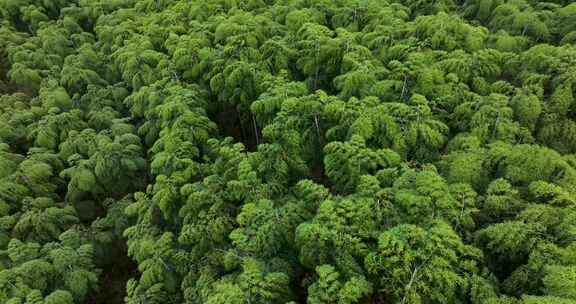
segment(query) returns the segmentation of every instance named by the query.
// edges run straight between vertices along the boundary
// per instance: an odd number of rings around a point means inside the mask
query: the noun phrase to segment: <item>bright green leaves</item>
[[[22,200],[28,196],[43,196],[49,198],[57,198],[55,192],[61,182],[58,178],[54,176],[55,171],[61,170],[62,164],[54,154],[48,153],[42,150],[36,150],[31,149],[28,159],[23,160],[19,156],[8,153],[4,153],[5,161],[12,159],[17,162],[10,162],[6,163],[5,171],[12,169],[12,172],[5,172],[5,176],[0,180],[0,206],[2,206],[0,213],[2,216],[7,215],[12,212],[17,212],[22,205]]]
[[[533,225],[539,229],[544,231],[547,240],[556,244],[563,245],[570,244],[571,240],[576,236],[576,226],[573,221],[576,217],[576,213],[567,208],[559,208],[546,205],[537,204],[529,207],[517,216],[519,219],[528,224]]]
[[[506,179],[500,178],[492,181],[487,187],[484,198],[478,203],[481,211],[476,220],[482,224],[502,222],[514,218],[519,212],[525,208],[525,203],[519,196],[518,190],[514,189],[510,183]]]
[[[367,148],[364,139],[359,136],[353,136],[349,142],[333,142],[327,145],[324,149],[325,157],[324,161],[326,173],[340,192],[348,192],[354,189],[358,183],[361,175],[368,174],[376,174],[381,170],[398,166],[401,160],[400,156],[395,152],[389,149],[384,149],[374,150]]]
[[[202,78],[204,73],[210,65],[209,57],[211,53],[210,48],[210,40],[202,33],[191,33],[193,34],[178,36],[173,34],[166,40],[165,45],[172,57],[176,69],[182,73],[182,76],[185,80]]]
[[[338,100],[333,101],[325,107],[326,114],[330,120],[335,121],[335,126],[329,129],[326,134],[329,140],[339,140],[343,137],[348,139],[356,135],[364,139],[368,147],[389,148],[409,159],[424,160],[433,159],[445,142],[448,128],[444,123],[434,119],[427,101],[422,95],[414,95],[409,105],[401,103],[380,103],[378,99],[371,97],[360,100],[353,98],[346,103]]]
[[[51,250],[49,256],[51,261],[59,275],[64,279],[64,287],[79,299],[83,298],[93,289],[95,289],[97,281],[98,275],[94,268],[93,259],[93,249],[91,245],[84,245],[78,248],[65,247]]]
[[[182,90],[184,91],[177,90],[171,102],[158,106],[157,110],[158,116],[162,117],[163,125],[159,126],[150,126],[150,128],[163,128],[159,134],[159,138],[154,144],[151,150],[154,154],[151,166],[152,174],[168,174],[182,169],[193,164],[198,157],[202,148],[206,145],[207,141],[216,130],[216,125],[205,116],[206,114],[203,109],[198,109],[194,103],[195,99],[193,95],[194,91]]]
[[[464,273],[474,270],[474,263],[466,260],[476,258],[480,253],[471,247],[464,245],[450,226],[442,222],[438,222],[426,229],[411,225],[400,225],[382,233],[379,238],[377,250],[366,257],[365,262],[368,272],[376,278],[385,294],[402,303],[424,303],[429,301],[448,302],[457,301],[459,290],[466,288],[467,279]]]
[[[239,304],[256,303],[266,303],[286,301],[290,298],[290,292],[288,286],[289,282],[289,278],[285,273],[274,271],[272,266],[251,258],[247,258],[242,261],[240,274],[225,276],[219,281],[214,283],[213,290],[206,298],[205,303],[213,304],[222,303],[235,303]]]
[[[548,114],[544,118],[542,127],[537,134],[540,141],[550,147],[562,153],[569,153],[575,151],[576,147],[576,140],[574,136],[575,126],[573,122],[569,117],[574,109],[574,97],[572,91],[572,85],[564,83],[556,87],[545,106]]]
[[[324,265],[316,267],[316,272],[319,278],[308,289],[308,295],[307,302],[313,304],[324,304],[331,303],[346,304],[359,303],[361,299],[372,293],[372,284],[362,277],[354,277],[349,280],[342,280],[339,273],[331,265]]]
[[[216,286],[214,292],[209,295],[209,299],[206,303],[212,304],[223,303],[238,304],[242,304],[247,303],[246,297],[242,289],[238,286],[234,285],[230,283],[223,283]]]
[[[104,59],[87,44],[86,44],[79,48],[78,54],[73,55],[66,57],[61,73],[61,84],[71,93],[80,93],[85,91],[89,85],[101,86],[105,86],[107,82],[100,73],[104,74],[106,70],[103,65]]]
[[[285,17],[286,18],[285,22],[287,27],[290,31],[295,33],[306,23],[313,21],[314,23],[323,24],[325,20],[325,16],[323,15],[321,11],[311,8],[303,8],[305,9],[294,10],[288,13]]]
[[[210,87],[212,91],[219,92],[218,96],[221,101],[226,101],[238,104],[250,104],[261,93],[257,85],[260,81],[260,77],[257,73],[258,69],[253,65],[246,62],[239,61],[228,65],[224,68],[222,72],[213,77],[210,81]]]
[[[468,277],[459,275],[463,271],[476,272],[475,263],[481,259],[478,250],[463,244],[459,237],[446,222],[439,222],[439,218],[449,221],[461,231],[469,231],[475,227],[471,215],[475,210],[475,192],[464,185],[447,185],[434,170],[429,169],[418,172],[409,170],[400,176],[391,188],[382,189],[377,179],[363,176],[356,195],[325,200],[320,206],[312,222],[301,224],[296,231],[296,243],[300,250],[300,262],[307,267],[317,267],[319,279],[308,288],[315,293],[308,298],[322,303],[341,294],[347,284],[360,284],[350,299],[351,304],[372,293],[370,286],[362,283],[369,274],[373,274],[381,295],[415,303],[429,299],[447,300],[462,296],[457,290],[469,288]],[[465,262],[459,259],[464,255],[472,260]],[[374,247],[380,235],[379,249]],[[395,247],[399,242],[409,242],[401,246]],[[337,278],[342,274],[342,282]],[[404,224],[412,221],[414,225]]]
[[[488,45],[493,48],[505,52],[519,52],[526,49],[529,45],[529,38],[524,36],[519,36],[513,35],[504,30],[500,30],[490,35]],[[483,0],[489,2],[494,1],[490,0]]]
[[[123,80],[130,84],[133,89],[137,90],[143,86],[150,85],[156,81],[161,79],[162,71],[166,72],[166,55],[162,53],[155,51],[150,40],[142,36],[138,36],[128,43],[114,52],[112,57],[116,65],[120,70]]]
[[[12,235],[21,240],[40,242],[42,243],[56,240],[61,233],[69,228],[74,224],[78,223],[78,219],[72,206],[63,206],[54,202],[48,198],[38,198],[34,199],[24,199],[23,204],[22,213],[19,217],[13,228]]]
[[[499,172],[513,183],[527,184],[533,181],[541,180],[551,182],[555,182],[559,184],[564,185],[569,189],[573,189],[574,169],[555,151],[547,148],[530,145],[519,145],[507,150],[505,158],[498,166]]]
[[[0,0],[0,91],[0,180],[0,303],[67,304],[84,302],[95,288],[98,275],[93,260],[109,272],[127,260],[121,235],[127,239],[128,253],[136,262],[139,274],[128,272],[126,303],[318,303],[567,303],[574,300],[576,157],[576,131],[574,98],[576,53],[573,46],[575,6],[567,1],[484,0],[392,1],[365,0],[317,1],[229,0],[195,1],[169,0],[66,1]],[[105,276],[100,292],[110,290],[119,278]]]
[[[256,48],[263,43],[267,36],[267,32],[274,30],[275,24],[264,16],[253,16],[252,14],[245,12],[241,12],[225,20],[217,26],[214,32],[214,42],[222,44],[232,44],[241,43],[241,44],[251,48]]]
[[[528,3],[523,1],[519,1],[517,2],[507,3],[500,5],[493,10],[490,22],[490,27],[496,29],[503,29],[513,34],[523,36],[527,35],[532,37],[537,40],[547,40],[550,36],[550,32],[546,24],[547,20],[550,16],[544,11],[534,11]]]
[[[549,101],[549,107],[548,111],[557,114],[561,116],[565,116],[574,106],[574,97],[572,91],[572,85],[568,84],[564,84],[556,88]]]
[[[536,145],[517,145],[513,146],[499,142],[492,144],[489,149],[476,149],[477,141],[469,148],[465,142],[460,142],[466,138],[461,138],[451,144],[455,146],[461,145],[461,151],[455,150],[445,157],[440,164],[441,171],[448,176],[449,180],[456,181],[456,178],[464,178],[478,190],[484,187],[489,176],[495,178],[504,177],[513,185],[526,187],[531,183],[537,181],[543,181],[558,184],[570,192],[574,188],[574,169],[568,159],[563,157],[554,150]],[[460,163],[462,167],[455,167]],[[468,139],[476,141],[473,137]],[[466,164],[459,162],[466,161]]]
[[[571,3],[563,7],[557,9],[557,13],[556,18],[552,21],[555,27],[555,31],[559,33],[564,36],[561,43],[568,43],[571,41],[573,41],[576,29],[573,24],[574,22],[574,18],[576,18],[576,4]]]
[[[441,172],[448,182],[457,183],[465,183],[470,185],[477,190],[483,189],[489,181],[489,173],[485,167],[485,151],[479,148],[479,144],[477,138],[473,137],[467,137],[463,136],[458,138],[453,139],[449,146],[465,145],[458,150],[452,151],[446,155],[444,155],[438,165]]]
[[[44,116],[40,121],[31,125],[31,131],[29,136],[33,139],[36,146],[56,151],[60,144],[65,141],[70,131],[78,131],[87,128],[87,124],[82,119],[82,113],[78,110],[73,110],[69,112],[60,112],[58,109],[48,115]]]
[[[33,5],[29,5],[21,8],[22,20],[29,24],[32,31],[36,31],[42,25],[39,23],[49,21],[49,17],[43,13],[43,10]]]
[[[26,92],[32,94],[36,93],[39,89],[42,78],[39,72],[36,70],[28,68],[20,63],[15,63],[10,71],[8,76],[13,83],[20,87]]]
[[[470,0],[466,2],[465,15],[470,16],[474,16],[478,20],[485,22],[488,20],[494,9],[505,1],[500,0]]]
[[[397,178],[391,189],[393,194],[390,194],[395,217],[387,220],[397,224],[405,223],[422,224],[432,222],[438,220],[443,220],[449,222],[455,227],[466,230],[470,230],[474,228],[474,222],[470,216],[475,211],[475,192],[464,184],[458,184],[448,185],[444,180],[432,167],[419,172],[411,170],[409,170]]]
[[[488,29],[481,27],[474,27],[464,22],[458,17],[444,13],[437,13],[439,14],[428,16],[421,16],[416,18],[413,30],[417,36],[426,41],[435,49],[452,50],[460,48],[470,51],[478,50],[482,48],[487,37]]]
[[[550,296],[525,296],[523,297],[522,298],[522,304],[573,304],[574,302],[573,300]]]
[[[301,202],[291,201],[280,207],[275,207],[271,201],[262,200],[256,203],[248,203],[244,205],[236,220],[240,228],[233,230],[229,236],[233,244],[239,252],[246,254],[255,254],[264,258],[270,258],[276,256],[282,255],[291,248],[293,248],[294,233],[293,232],[298,224],[310,218],[311,214],[306,210],[305,205]]]
[[[129,249],[128,254],[138,261],[141,275],[137,285],[134,279],[128,282],[127,291],[127,303],[138,303],[139,299],[143,299],[151,303],[159,303],[174,294],[177,287],[178,274],[179,269],[175,269],[168,265],[188,262],[186,254],[177,249],[173,248],[174,236],[170,233],[164,233],[155,239],[149,238],[137,243],[129,242]]]
[[[340,69],[340,64],[343,54],[348,50],[351,42],[351,38],[340,37],[334,38],[335,34],[328,28],[322,25],[314,23],[306,23],[301,26],[296,35],[299,40],[297,44],[298,51],[297,64],[307,78],[307,83],[309,88],[314,91],[324,87],[329,87],[332,80],[337,74]]]
[[[542,111],[542,106],[540,101],[538,97],[534,95],[528,95],[525,93],[520,93],[511,99],[510,104],[514,111],[514,116],[516,120],[520,122],[520,125],[534,131],[537,122],[539,118]]]
[[[324,135],[325,131],[325,127],[322,123],[323,119],[324,93],[319,90],[316,94],[294,98],[288,98],[283,100],[275,117],[269,124],[264,127],[262,131],[263,139],[274,143],[268,147],[265,143],[259,147],[262,152],[281,149],[284,151],[281,155],[286,153],[291,156],[285,160],[294,175],[308,175],[310,171],[319,167],[322,161],[322,148],[325,143]],[[274,102],[269,98],[261,102]],[[303,89],[299,86],[292,89]],[[263,106],[265,105],[254,103],[255,105]]]
[[[342,74],[334,78],[334,86],[340,92],[339,96],[343,99],[347,99],[353,96],[362,97],[370,96],[373,91],[372,88],[376,82],[378,80],[384,77],[388,72],[380,62],[373,60],[369,55],[369,49],[357,47],[355,51],[345,54],[342,59]]]
[[[1,276],[5,279],[0,296],[3,301],[11,299],[15,301],[19,298],[25,298],[34,289],[38,290],[37,296],[42,298],[41,294],[48,295],[52,290],[60,288],[67,291],[63,299],[83,299],[87,293],[95,288],[98,274],[93,264],[93,250],[91,245],[69,241],[65,234],[75,233],[71,230],[67,230],[80,223],[72,206],[61,203],[55,203],[53,199],[48,197],[27,198],[20,198],[21,209],[10,215],[4,213],[2,219],[2,243],[1,241],[3,269]],[[20,179],[35,192],[42,183],[33,179],[38,168],[32,167],[24,169]],[[54,186],[48,183],[51,178],[41,178],[45,185]],[[47,167],[47,171],[51,175],[51,168],[48,164],[36,162]],[[58,295],[47,296],[46,301],[60,297]],[[46,195],[55,196],[51,189]],[[32,158],[22,163],[36,161]],[[7,237],[12,237],[9,243]]]
[[[539,203],[548,204],[552,206],[559,207],[568,207],[576,205],[576,197],[561,187],[557,185],[552,184],[542,181],[538,181],[530,184],[529,186],[529,190],[535,201]]]
[[[426,99],[420,95],[414,95],[411,100],[410,105],[399,103],[381,103],[375,98],[371,97],[360,100],[353,98],[347,103],[337,100],[330,102],[325,108],[325,112],[328,117],[335,125],[326,132],[328,140],[336,140],[326,145],[324,149],[325,157],[324,161],[327,174],[341,191],[348,191],[354,188],[360,175],[365,174],[374,174],[381,169],[398,166],[403,157],[409,160],[423,161],[434,159],[445,142],[448,127],[438,120],[434,119]],[[344,142],[338,141],[344,139],[349,140]]]
[[[81,133],[71,133],[69,144],[63,146],[64,156],[68,156],[67,162],[72,166],[60,172],[60,176],[70,180],[68,187],[68,199],[72,201],[93,198],[100,198],[102,194],[114,196],[126,194],[129,190],[144,183],[141,174],[147,167],[143,156],[139,138],[130,133],[130,129],[122,131],[121,128],[112,128],[118,130],[114,140],[103,134],[95,135],[93,131],[86,130]],[[87,138],[86,135],[92,135],[94,138]]]
[[[485,218],[482,222],[498,222],[476,232],[476,243],[486,254],[488,265],[503,282],[503,287],[506,293],[518,296],[522,294],[533,293],[537,290],[543,290],[546,283],[545,278],[548,266],[570,266],[574,264],[572,241],[576,232],[574,224],[575,213],[569,208],[560,207],[571,202],[570,196],[559,187],[542,181],[532,183],[529,188],[533,198],[539,204],[529,204],[518,199],[518,192],[513,190],[510,184],[501,180],[495,180],[488,189],[488,195],[481,210],[481,217]],[[555,279],[549,277],[550,283]]]
[[[346,273],[353,272],[359,273],[361,270],[358,261],[354,261],[353,257],[363,257],[366,253],[367,248],[365,242],[374,237],[373,233],[377,230],[378,215],[371,212],[375,202],[367,198],[345,198],[334,200],[327,200],[322,203],[314,220],[310,223],[301,224],[296,231],[296,242],[300,250],[300,260],[303,265],[311,268],[324,264],[335,264],[345,269]]]
[[[492,225],[478,232],[478,242],[487,254],[488,258],[493,258],[497,260],[495,265],[504,265],[517,264],[524,260],[536,244],[537,236],[539,232],[537,228],[519,221],[510,221]]]
[[[60,87],[54,88],[42,88],[40,91],[40,98],[44,101],[42,102],[44,109],[48,110],[54,107],[64,111],[70,109],[72,105],[70,97],[64,88]]]
[[[284,102],[292,97],[300,97],[308,94],[308,91],[304,83],[298,82],[290,82],[286,83],[284,79],[279,78],[278,83],[273,86],[267,91],[261,94],[259,98],[251,104],[251,112],[253,112],[259,125],[265,126],[272,122],[276,115],[281,109]]]
[[[74,303],[72,295],[68,292],[63,290],[57,290],[47,296],[44,301],[44,304],[70,304]]]
[[[545,293],[549,295],[574,300],[576,300],[576,266],[549,266],[546,270],[546,274],[543,280]]]
[[[96,287],[98,272],[93,263],[93,250],[91,245],[78,246],[70,244],[49,243],[43,246],[36,243],[23,243],[14,238],[10,243],[6,252],[12,267],[0,272],[0,297],[3,301],[21,299],[25,298],[28,293],[35,289],[48,296],[46,300],[54,301],[61,298],[69,303],[72,295],[77,302],[83,300],[88,292]],[[51,294],[51,290],[62,290]]]
[[[532,138],[529,130],[521,127],[519,123],[514,120],[514,110],[509,105],[508,98],[500,94],[492,94],[472,102],[461,103],[454,111],[452,119],[456,123],[459,130],[470,132],[484,143],[500,140],[510,143],[515,143],[530,142]],[[526,119],[526,116],[521,119]]]

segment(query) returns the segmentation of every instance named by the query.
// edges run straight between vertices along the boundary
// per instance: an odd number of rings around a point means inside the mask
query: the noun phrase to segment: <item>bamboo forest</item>
[[[13,304],[469,304],[576,304],[576,2],[567,0],[0,0],[0,303]]]

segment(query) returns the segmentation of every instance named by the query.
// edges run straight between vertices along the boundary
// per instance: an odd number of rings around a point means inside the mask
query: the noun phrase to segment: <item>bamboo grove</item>
[[[391,303],[410,304],[460,303],[483,304],[576,304],[576,2],[563,0],[0,0],[0,303],[17,304],[127,303],[132,304],[264,304],[268,303],[353,304]]]

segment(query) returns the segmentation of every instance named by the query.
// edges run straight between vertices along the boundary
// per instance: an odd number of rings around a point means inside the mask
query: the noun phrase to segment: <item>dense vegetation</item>
[[[256,304],[271,303],[351,304],[390,303],[576,304],[576,2],[563,0],[0,0],[0,303],[19,304],[124,303],[135,304],[204,303]]]

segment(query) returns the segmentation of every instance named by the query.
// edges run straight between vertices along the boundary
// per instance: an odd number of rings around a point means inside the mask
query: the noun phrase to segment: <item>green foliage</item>
[[[338,191],[347,192],[353,190],[358,183],[361,176],[367,174],[375,174],[384,169],[393,168],[399,165],[401,158],[397,153],[389,149],[382,149],[374,150],[367,148],[364,139],[359,136],[353,136],[349,142],[332,142],[324,147],[326,175],[333,181]]]
[[[576,270],[574,266],[549,266],[546,270],[546,275],[543,280],[545,288],[545,293],[550,295],[569,299],[576,300]]]
[[[399,176],[395,181],[391,189],[393,191],[392,204],[394,207],[395,219],[388,219],[398,224],[405,223],[417,223],[422,224],[435,221],[440,219],[451,223],[455,228],[467,230],[473,229],[475,224],[471,216],[475,211],[475,204],[474,200],[476,193],[464,184],[459,184],[447,185],[441,176],[438,175],[434,168],[431,168],[417,172],[410,170]]]
[[[465,273],[469,271],[474,271],[473,263],[466,261],[466,257],[474,257],[479,254],[477,250],[463,244],[447,223],[438,222],[426,229],[408,224],[397,226],[381,234],[378,241],[378,249],[367,256],[365,262],[368,272],[374,276],[384,292],[396,301],[407,303],[421,303],[430,301],[447,302],[458,301],[458,290],[464,289],[467,283]]]
[[[37,243],[25,243],[13,238],[8,245],[8,249],[1,253],[7,256],[11,267],[0,272],[0,281],[2,290],[0,294],[3,301],[23,299],[34,290],[47,295],[45,301],[54,301],[61,299],[69,302],[72,297],[77,300],[85,298],[89,291],[95,288],[99,271],[93,265],[93,247],[88,244],[78,246],[64,242],[60,244],[54,242],[48,243],[43,246]],[[51,292],[51,287],[55,290],[62,289],[60,292],[56,291]]]
[[[372,292],[372,286],[364,277],[355,277],[347,281],[343,282],[339,280],[340,275],[331,265],[323,265],[316,268],[318,279],[316,282],[309,287],[307,302],[315,304],[332,303],[346,304],[359,303],[362,299],[364,297]]]
[[[146,162],[142,155],[142,150],[139,138],[132,133],[132,125],[114,124],[111,131],[115,133],[113,141],[109,136],[102,134],[96,135],[92,129],[85,129],[80,133],[74,132],[69,135],[69,142],[62,144],[63,157],[66,157],[70,167],[60,172],[61,177],[69,179],[67,198],[74,201],[90,198],[89,193],[94,198],[100,198],[102,194],[114,197],[125,194],[144,182],[140,174],[146,169]]]
[[[575,303],[576,259],[576,100],[576,5],[570,1],[496,0],[335,0],[205,0],[0,0],[0,302],[13,304],[132,303],[343,303]]]

